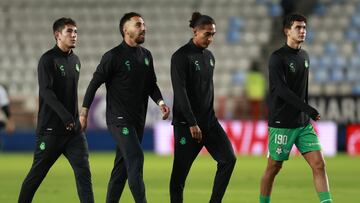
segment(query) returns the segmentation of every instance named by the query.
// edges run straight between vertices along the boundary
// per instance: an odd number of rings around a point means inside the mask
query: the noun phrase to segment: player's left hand
[[[160,105],[160,109],[162,113],[162,119],[165,120],[169,117],[170,112],[170,108],[164,103]]]

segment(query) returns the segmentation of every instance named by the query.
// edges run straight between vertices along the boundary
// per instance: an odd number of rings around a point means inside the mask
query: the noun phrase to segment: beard
[[[135,42],[138,44],[143,44],[145,42],[145,38],[144,37],[142,38],[139,37],[135,39]]]
[[[139,33],[136,37],[135,33],[131,36],[130,34],[130,37],[135,38],[134,41],[138,44],[143,44],[145,41],[145,32],[143,32]]]
[[[145,33],[142,33],[143,36],[140,36],[141,34],[135,39],[135,41],[137,44],[141,44],[144,43],[145,39]]]

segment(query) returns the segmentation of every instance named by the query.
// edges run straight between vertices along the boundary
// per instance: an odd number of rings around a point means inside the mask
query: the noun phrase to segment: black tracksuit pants
[[[84,133],[80,133],[76,135],[37,135],[36,140],[36,148],[34,154],[34,158],[32,166],[22,185],[18,201],[20,203],[28,203],[32,202],[33,196],[51,167],[62,154],[67,158],[73,169],[75,174],[78,195],[81,203],[93,203],[94,199],[91,180],[90,168],[88,159],[89,155],[87,141]]]
[[[210,203],[219,203],[221,202],[230,179],[236,160],[232,146],[226,134],[220,124],[217,122],[214,127],[207,132],[203,132],[203,141],[199,143],[192,138],[189,127],[184,125],[174,125],[175,146],[173,166],[170,183],[170,195],[171,203],[183,203],[183,192],[185,184],[185,181],[193,162],[204,145],[208,151],[213,158],[213,159],[217,161],[217,171],[215,177]]]
[[[106,200],[107,203],[118,203],[120,199],[122,193],[127,179],[128,179],[128,184],[134,199],[136,203],[146,203],[145,185],[143,179],[143,172],[144,156],[143,151],[141,145],[142,137],[143,139],[144,126],[137,126],[125,124],[123,125],[109,125],[108,127],[112,135],[117,143],[116,155],[113,168],[109,182]]]

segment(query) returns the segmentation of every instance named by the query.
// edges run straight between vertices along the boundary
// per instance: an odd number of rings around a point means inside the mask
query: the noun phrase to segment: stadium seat
[[[336,43],[332,42],[329,42],[325,44],[325,54],[330,55],[336,55],[338,52],[338,48]]]
[[[282,15],[282,9],[278,3],[271,3],[273,4],[269,4],[268,7],[268,15],[272,17],[277,17]]]
[[[360,95],[360,83],[356,83],[353,87],[352,92],[353,93],[351,94]]]
[[[312,73],[314,73],[314,80],[315,80],[314,82],[320,83],[324,83],[328,81],[329,80],[328,71],[328,70],[323,69],[320,69],[316,70]]]

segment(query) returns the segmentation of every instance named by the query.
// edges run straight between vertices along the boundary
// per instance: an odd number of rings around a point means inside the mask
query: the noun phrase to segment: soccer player
[[[36,134],[36,145],[32,167],[29,172],[22,185],[18,201],[20,203],[30,203],[37,189],[45,177],[51,167],[62,153],[67,158],[74,171],[79,199],[83,203],[90,203],[94,202],[89,163],[88,159],[89,155],[87,141],[85,135],[81,130],[78,111],[77,89],[79,76],[81,65],[78,56],[74,54],[73,50],[75,47],[77,39],[77,26],[75,21],[70,18],[60,18],[53,23],[53,31],[56,42],[54,47],[42,55],[39,62],[38,69],[39,97],[39,108]]]
[[[190,27],[192,28],[193,38],[186,44],[180,48],[172,55],[171,64],[171,77],[174,94],[173,119],[172,123],[174,128],[174,145],[175,145],[173,166],[170,183],[170,198],[172,203],[178,203],[183,202],[183,190],[185,185],[185,181],[193,162],[204,145],[211,155],[217,162],[217,168],[210,203],[221,202],[231,176],[236,160],[232,146],[226,134],[216,118],[213,106],[214,94],[213,76],[215,65],[215,59],[213,55],[207,48],[213,41],[216,32],[215,25],[215,21],[209,16],[194,12],[190,21]]]
[[[272,187],[275,177],[282,167],[283,161],[288,160],[292,146],[295,144],[311,168],[313,173],[314,184],[319,196],[321,203],[331,203],[332,199],[330,194],[328,180],[325,168],[325,164],[321,150],[320,144],[313,127],[310,123],[310,118],[316,121],[320,120],[320,116],[317,110],[308,105],[308,78],[310,65],[308,53],[300,47],[305,40],[306,34],[306,18],[299,14],[290,14],[284,18],[283,25],[283,30],[286,37],[286,43],[284,46],[272,53],[269,62],[269,80],[270,96],[269,119],[268,123],[269,127],[269,155],[266,169],[261,181],[260,196],[260,203],[269,203]]]
[[[144,42],[145,38],[146,29],[144,21],[140,14],[133,12],[125,14],[120,21],[119,28],[123,39],[122,43],[104,54],[99,65],[94,73],[86,92],[80,117],[80,120],[86,128],[88,111],[95,95],[96,91],[102,83],[105,83],[107,91],[106,100],[106,119],[108,128],[117,144],[117,150],[114,165],[108,187],[106,203],[118,203],[127,179],[131,192],[136,203],[146,203],[145,187],[143,179],[143,167],[144,157],[141,145],[144,129],[148,100],[149,96],[158,104],[163,115],[163,120],[169,116],[170,110],[164,102],[156,80],[151,52],[139,45]]]

